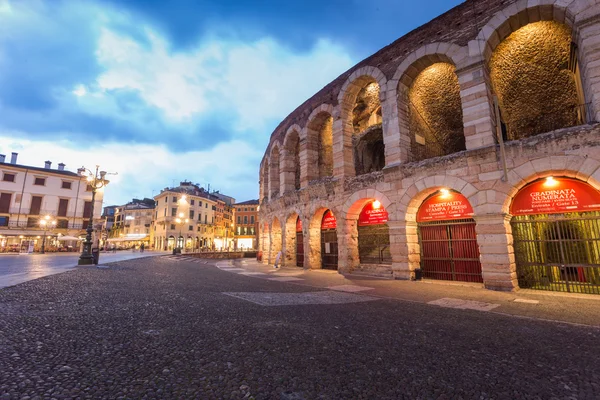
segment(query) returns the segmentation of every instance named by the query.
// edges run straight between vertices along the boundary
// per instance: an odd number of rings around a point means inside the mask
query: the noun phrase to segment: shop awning
[[[137,241],[142,241],[149,240],[148,234],[138,235],[140,234],[136,235],[135,234],[133,235],[127,235],[123,237],[115,238],[111,238],[107,239],[107,242],[118,242]]]
[[[57,240],[62,241],[78,241],[83,240],[77,237],[71,236],[61,236],[57,238]]]

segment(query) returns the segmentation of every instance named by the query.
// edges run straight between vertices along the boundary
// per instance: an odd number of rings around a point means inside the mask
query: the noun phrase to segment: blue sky
[[[402,0],[319,0],[286,1],[266,0],[243,1],[141,0],[68,1],[56,0],[0,0],[0,154],[19,152],[19,163],[41,166],[47,160],[66,163],[68,169],[98,164],[105,169],[119,173],[106,190],[105,203],[123,203],[134,197],[150,197],[162,188],[185,179],[219,190],[242,201],[258,197],[258,167],[272,130],[293,109],[348,68],[399,37],[459,3],[454,0],[431,0],[425,3]]]

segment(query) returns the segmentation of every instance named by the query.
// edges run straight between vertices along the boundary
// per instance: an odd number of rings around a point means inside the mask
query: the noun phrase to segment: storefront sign
[[[600,192],[588,184],[579,180],[568,178],[546,178],[530,184],[521,189],[514,198],[510,208],[510,214],[515,215],[542,214],[556,213],[576,212],[600,210]]]
[[[302,222],[300,218],[297,219],[296,228],[296,232],[302,232]]]
[[[336,229],[337,225],[336,219],[332,212],[329,210],[327,210],[324,215],[323,219],[322,220],[321,229],[323,230],[332,229]]]
[[[384,207],[381,204],[377,203],[378,207],[374,206],[375,202],[370,202],[365,205],[359,216],[358,223],[359,226],[364,226],[384,224],[388,221],[388,214]]]
[[[417,222],[447,220],[469,218],[473,217],[473,209],[468,200],[468,199],[458,192],[446,191],[444,192],[440,191],[423,202],[417,213]]]

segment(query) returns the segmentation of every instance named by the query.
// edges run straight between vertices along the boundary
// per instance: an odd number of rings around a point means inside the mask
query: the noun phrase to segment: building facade
[[[236,250],[253,250],[257,248],[258,238],[258,218],[259,200],[251,200],[234,204],[235,216],[235,231],[234,236],[235,240],[234,244]]]
[[[143,244],[148,249],[150,244],[150,235],[153,223],[155,204],[154,199],[133,199],[132,201],[122,206],[115,207],[113,214],[114,221],[108,233],[106,243],[109,247],[113,245],[117,247],[124,248],[138,247]]]
[[[95,226],[97,222],[100,230],[103,195],[103,189],[98,190],[92,205],[92,191],[81,171],[73,172],[66,170],[64,164],[60,163],[57,169],[53,169],[51,161],[46,161],[43,168],[17,164],[18,153],[12,153],[10,162],[6,162],[5,156],[0,154],[0,251],[18,251],[22,241],[33,242],[34,250],[39,250],[44,242],[46,251],[61,250],[68,248],[78,251],[77,240],[68,241],[60,239],[67,237],[78,238],[84,235],[93,208]]]
[[[460,5],[401,38],[345,72],[292,112],[274,131],[260,166],[260,245],[266,262],[272,263],[278,251],[283,251],[285,264],[401,279],[437,279],[478,282],[491,289],[506,290],[525,288],[600,294],[600,111],[600,0],[473,0]]]
[[[215,226],[214,249],[220,251],[233,250],[235,245],[234,240],[234,233],[235,229],[234,218],[234,207],[235,199],[215,191],[210,194],[217,199],[217,203],[215,207]]]
[[[191,251],[214,249],[215,227],[215,216],[218,198],[212,195],[202,188],[190,182],[184,181],[177,187],[163,189],[154,199],[156,203],[151,232],[151,242],[154,249],[171,250],[178,247]]]

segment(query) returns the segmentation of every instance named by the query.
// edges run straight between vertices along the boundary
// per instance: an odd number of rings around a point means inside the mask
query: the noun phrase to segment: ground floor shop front
[[[456,177],[440,176],[422,179],[396,197],[374,189],[361,190],[351,195],[341,204],[322,202],[265,217],[260,229],[260,245],[265,263],[273,263],[278,252],[282,252],[284,265],[313,269],[334,269],[346,274],[360,274],[397,279],[425,279],[480,283],[491,289],[510,290],[521,288],[578,293],[600,294],[600,186],[594,177],[587,177],[578,171],[537,173],[513,186],[499,180],[505,193],[490,190],[480,191],[473,185]]]

